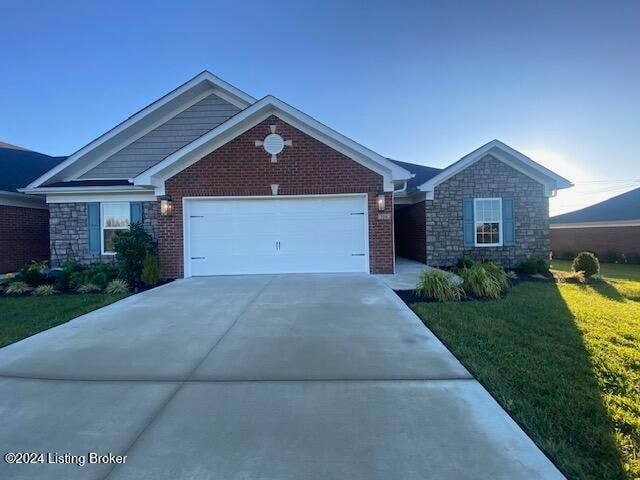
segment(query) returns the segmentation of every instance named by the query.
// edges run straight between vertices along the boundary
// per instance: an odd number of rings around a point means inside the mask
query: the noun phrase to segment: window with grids
[[[112,203],[101,203],[102,247],[102,254],[113,254],[113,240],[116,232],[129,229],[130,219],[130,206],[129,202],[117,202]]]
[[[498,246],[502,245],[502,202],[501,198],[475,198],[474,203],[475,241],[476,246]]]

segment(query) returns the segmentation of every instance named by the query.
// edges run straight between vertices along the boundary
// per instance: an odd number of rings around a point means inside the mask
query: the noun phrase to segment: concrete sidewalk
[[[516,479],[563,478],[544,455],[421,322],[378,277],[355,275],[292,275],[195,278],[182,280],[129,298],[0,350],[0,410],[3,414],[0,442],[5,452],[110,453],[128,456],[123,465],[0,465],[0,478],[167,478],[379,479],[468,478]]]

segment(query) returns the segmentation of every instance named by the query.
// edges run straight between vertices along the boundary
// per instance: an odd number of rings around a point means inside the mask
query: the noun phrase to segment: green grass
[[[640,265],[621,264],[601,263],[601,273],[604,277],[631,280],[636,280],[640,281]],[[553,270],[565,272],[570,272],[572,263],[570,260],[554,260],[551,263],[551,269]]]
[[[126,294],[120,295],[92,294],[79,295],[75,294],[63,294],[47,297],[36,297],[30,296],[18,297],[0,296],[0,348],[42,331],[61,324],[81,315],[119,300],[127,296]]]
[[[422,303],[411,305],[428,327],[439,337],[570,479],[607,479],[640,478],[640,280],[640,266],[603,265],[604,282],[586,285],[543,282],[525,282],[517,285],[500,300],[451,303]],[[554,268],[566,270],[566,265],[554,260]]]

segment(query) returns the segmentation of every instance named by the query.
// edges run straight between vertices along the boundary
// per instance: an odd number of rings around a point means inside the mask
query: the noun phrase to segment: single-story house
[[[602,259],[612,256],[640,256],[640,187],[604,201],[582,209],[556,216],[551,218],[551,245],[554,256],[563,256],[570,252],[574,254],[581,251],[591,251],[595,253]]]
[[[396,242],[400,253],[434,265],[452,265],[463,252],[491,256],[510,266],[530,256],[549,256],[548,198],[556,189],[569,187],[571,183],[498,141],[492,141],[441,171],[388,159],[324,125],[307,114],[270,95],[258,100],[205,71],[119,124],[28,185],[23,192],[45,195],[50,208],[51,261],[57,265],[69,257],[88,262],[113,259],[112,236],[133,222],[140,222],[157,241],[162,278],[198,275],[313,272],[353,272],[392,273],[395,268]]]
[[[0,273],[13,272],[33,260],[37,261],[49,259],[49,215],[44,196],[29,195],[20,192],[16,189],[27,184],[62,161],[65,157],[53,157],[0,141]]]

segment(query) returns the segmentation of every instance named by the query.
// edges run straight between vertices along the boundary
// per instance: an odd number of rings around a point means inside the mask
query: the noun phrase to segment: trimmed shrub
[[[130,229],[125,231],[121,231],[116,234],[114,238],[114,248],[119,269],[120,277],[124,279],[131,285],[135,285],[140,281],[143,268],[143,264],[146,254],[153,251],[153,243],[152,238],[143,228],[141,224],[135,223],[130,225]]]
[[[105,289],[105,293],[110,294],[121,294],[129,292],[129,286],[125,280],[119,279],[115,279],[111,281],[108,284]]]
[[[530,258],[520,263],[517,267],[517,270],[525,274],[532,275],[538,273],[538,274],[547,275],[548,273],[548,263],[544,259],[540,258]]]
[[[588,278],[598,274],[600,270],[599,262],[597,258],[593,253],[589,252],[582,252],[577,255],[573,261],[572,266],[572,270],[575,272],[584,272],[584,275]]]
[[[160,276],[160,270],[158,257],[147,252],[143,262],[141,277],[143,284],[150,287],[158,284]]]
[[[79,293],[85,294],[88,293],[96,293],[101,291],[101,287],[93,283],[87,283],[79,286],[76,290]]]
[[[33,290],[32,295],[37,296],[50,296],[59,293],[52,284],[44,284],[37,287]]]
[[[461,270],[460,273],[464,281],[463,285],[464,291],[468,294],[481,298],[499,298],[508,283],[504,270],[495,264],[492,265],[488,263],[476,263],[469,267]],[[496,272],[500,269],[504,275],[504,281],[501,275]]]
[[[459,301],[464,293],[461,286],[456,280],[452,273],[433,268],[431,269],[425,269],[420,275],[416,287],[416,294],[443,302],[450,301]]]
[[[35,287],[41,285],[45,283],[47,279],[43,272],[43,270],[47,268],[47,262],[45,261],[35,262],[37,261],[33,261],[24,267],[20,271],[20,277],[22,281],[26,282],[29,286]]]
[[[10,283],[6,288],[5,293],[9,295],[22,295],[30,292],[33,288],[23,281],[14,281]]]

